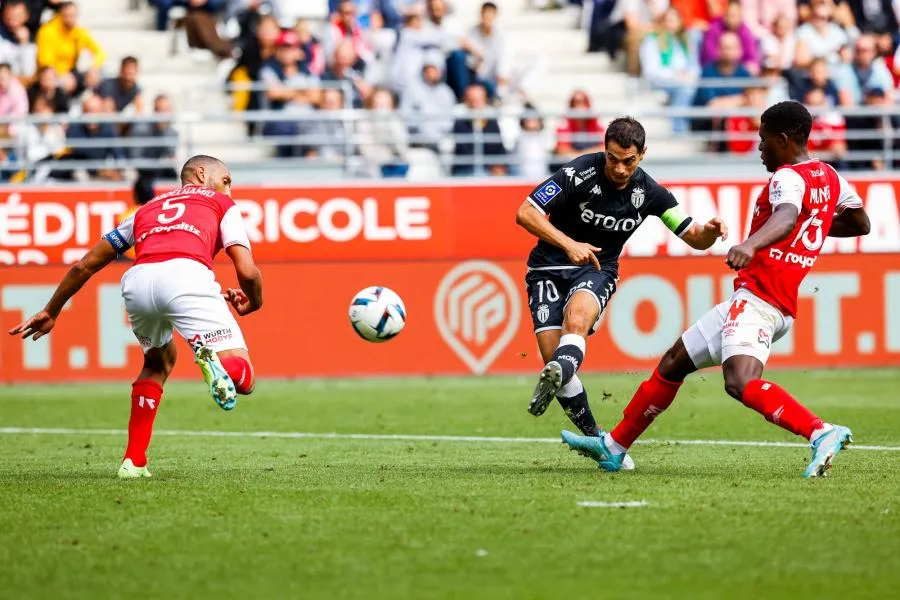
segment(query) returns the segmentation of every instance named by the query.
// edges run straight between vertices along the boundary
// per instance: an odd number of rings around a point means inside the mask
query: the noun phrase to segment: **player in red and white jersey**
[[[136,262],[122,275],[121,291],[132,328],[144,352],[144,365],[132,387],[127,449],[118,475],[122,478],[149,477],[146,454],[164,385],[173,368],[177,354],[172,331],[176,331],[190,344],[215,402],[226,411],[234,408],[237,394],[250,394],[254,386],[253,369],[243,335],[228,305],[241,317],[262,307],[262,277],[251,256],[250,245],[240,212],[230,196],[231,175],[226,165],[213,157],[198,155],[187,161],[181,171],[182,187],[153,198],[106,235],[66,274],[44,309],[8,332],[37,340],[51,331],[64,305],[92,276],[134,245]],[[234,265],[240,288],[222,291],[212,272],[213,257],[223,248]]]
[[[816,477],[825,474],[835,454],[853,440],[849,428],[826,423],[774,382],[761,379],[773,343],[787,333],[796,317],[799,286],[816,261],[826,237],[850,237],[867,235],[870,225],[860,199],[849,183],[827,164],[808,157],[807,144],[813,119],[802,103],[782,101],[763,112],[759,134],[761,159],[773,176],[756,201],[749,238],[729,251],[726,263],[738,272],[732,297],[712,309],[687,330],[661,360],[650,379],[642,383],[624,411],[624,418],[612,432],[599,438],[588,438],[563,431],[563,439],[573,448],[595,459],[604,470],[619,471],[628,448],[672,402],[686,376],[705,367],[722,365],[727,393],[775,424],[810,441],[814,452],[803,476]]]

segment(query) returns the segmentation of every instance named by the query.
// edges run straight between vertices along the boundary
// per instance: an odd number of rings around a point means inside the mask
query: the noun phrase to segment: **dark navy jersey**
[[[651,216],[660,218],[672,232],[681,237],[692,221],[679,207],[675,197],[640,168],[636,170],[626,187],[620,190],[605,177],[605,153],[591,153],[574,159],[531,192],[528,199],[536,208],[549,217],[550,223],[575,241],[589,244],[602,249],[597,255],[600,264],[616,265],[624,245],[638,227]],[[528,266],[534,268],[572,265],[563,250],[540,239],[528,257]]]

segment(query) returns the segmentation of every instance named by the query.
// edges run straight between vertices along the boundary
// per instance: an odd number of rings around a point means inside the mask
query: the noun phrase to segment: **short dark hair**
[[[498,7],[496,3],[491,1],[487,1],[489,2],[484,2],[481,7],[481,11],[483,12],[486,10],[492,10],[496,12],[498,11]]]
[[[74,1],[64,1],[58,4],[57,3],[56,8],[55,7],[56,12],[60,12],[64,9],[70,7],[70,6],[75,8],[76,4]]]
[[[12,72],[12,68],[10,64],[6,62],[2,62],[1,64],[0,62],[0,71],[5,70]]]
[[[624,149],[627,149],[633,146],[639,151],[645,150],[646,134],[644,129],[640,122],[629,116],[615,118],[609,125],[605,134],[605,142],[608,146],[610,142],[614,142]]]
[[[132,64],[137,67],[139,62],[137,58],[133,56],[126,56],[121,60],[121,64],[120,66],[124,68],[126,65]]]
[[[809,111],[802,103],[792,100],[777,103],[769,107],[761,116],[761,123],[771,132],[778,134],[785,134],[797,144],[806,145],[812,128],[813,119]]]

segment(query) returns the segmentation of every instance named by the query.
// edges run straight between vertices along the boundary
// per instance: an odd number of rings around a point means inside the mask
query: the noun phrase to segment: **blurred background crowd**
[[[174,178],[173,168],[184,153],[213,144],[212,120],[229,129],[236,162],[338,167],[343,177],[514,176],[539,179],[575,155],[603,149],[604,122],[624,111],[649,118],[651,139],[664,137],[672,156],[754,156],[759,113],[772,102],[790,98],[803,102],[816,112],[812,150],[844,169],[878,170],[894,167],[897,88],[900,72],[897,0],[549,0],[477,2],[458,0],[213,0],[3,0],[0,12],[0,177],[5,182],[161,180]],[[153,84],[144,91],[144,65],[154,66]],[[223,111],[216,108],[200,91],[223,98]],[[563,29],[563,36],[547,37],[542,24]],[[93,24],[106,29],[108,44],[94,33]],[[532,26],[516,33],[507,23]]]

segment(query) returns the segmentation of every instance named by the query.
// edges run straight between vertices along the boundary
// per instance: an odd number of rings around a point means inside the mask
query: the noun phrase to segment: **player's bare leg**
[[[128,444],[122,464],[118,472],[118,477],[124,479],[147,477],[151,476],[147,466],[147,452],[152,434],[153,425],[162,397],[163,387],[174,366],[177,354],[175,343],[171,341],[160,348],[153,348],[144,354],[144,366],[132,386],[131,411],[128,428]]]
[[[572,448],[596,460],[601,468],[607,471],[619,471],[628,468],[627,452],[636,439],[646,431],[658,415],[667,409],[673,401],[684,379],[697,370],[680,337],[676,342],[663,356],[650,378],[642,383],[624,410],[622,421],[608,434],[603,434],[599,440],[593,440],[573,435],[569,432],[562,432],[563,440]]]
[[[559,391],[573,379],[583,360],[586,346],[585,339],[601,313],[599,303],[593,293],[576,292],[569,300],[565,309],[561,332],[541,332],[559,334],[559,340],[548,360],[544,351],[550,348],[541,348],[545,362],[528,408],[529,412],[536,416],[542,415]]]
[[[810,441],[812,449],[812,459],[804,474],[805,477],[817,477],[826,475],[834,456],[852,442],[852,433],[848,427],[828,424],[799,402],[783,388],[775,383],[761,378],[764,366],[757,358],[751,356],[737,355],[729,358],[722,364],[726,391],[731,396],[762,415],[769,421],[796,435],[802,436]]]

